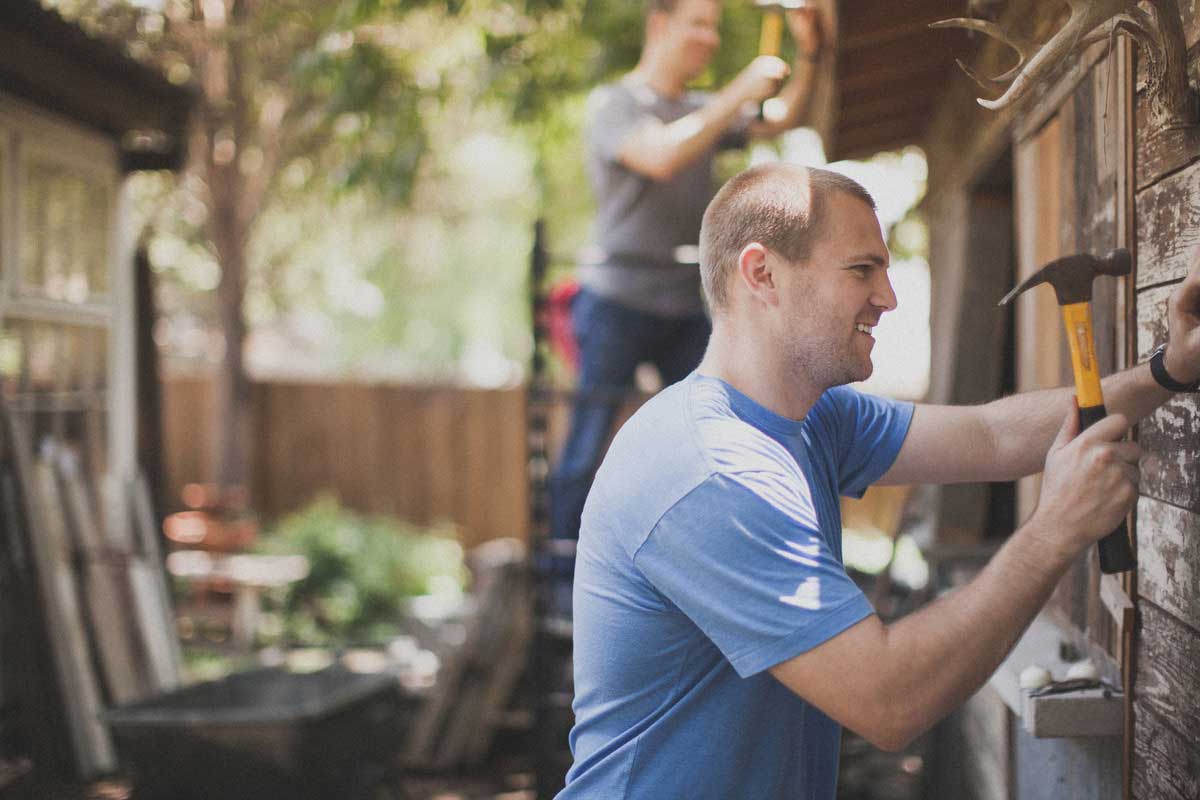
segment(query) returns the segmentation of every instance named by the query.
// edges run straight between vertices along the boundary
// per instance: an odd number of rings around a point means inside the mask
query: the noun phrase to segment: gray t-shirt
[[[739,118],[713,149],[679,171],[669,181],[655,181],[622,165],[617,154],[633,132],[653,118],[668,124],[701,108],[710,99],[706,93],[690,92],[679,98],[664,98],[640,81],[628,78],[596,88],[588,99],[586,137],[586,163],[598,207],[593,234],[594,246],[579,271],[581,284],[600,295],[630,308],[666,316],[677,317],[703,313],[698,268],[694,260],[703,213],[716,191],[711,171],[715,150],[745,146],[750,117]]]

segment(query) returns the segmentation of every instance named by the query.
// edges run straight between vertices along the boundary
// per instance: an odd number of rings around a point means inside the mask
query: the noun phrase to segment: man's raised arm
[[[764,101],[774,93],[788,73],[788,66],[781,60],[772,56],[760,56],[753,61],[701,108],[671,123],[649,120],[630,135],[618,152],[618,159],[629,169],[656,180],[665,181],[715,146],[747,103]]]
[[[978,406],[966,407],[918,405],[908,435],[893,467],[880,479],[879,484],[945,483],[1012,480],[1039,471],[1044,461],[1059,421],[1073,407],[1073,389],[1065,388],[1023,393]],[[1200,250],[1191,271],[1172,295],[1168,305],[1169,339],[1164,364],[1171,377],[1184,384],[1200,379]],[[1108,412],[1125,416],[1132,424],[1152,413],[1172,395],[1155,381],[1148,364],[1140,364],[1106,378],[1102,383]]]

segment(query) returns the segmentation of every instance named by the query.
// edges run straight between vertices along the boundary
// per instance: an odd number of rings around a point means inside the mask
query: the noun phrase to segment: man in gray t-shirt
[[[718,149],[742,147],[753,137],[772,136],[797,125],[805,110],[821,40],[818,15],[813,8],[789,12],[787,21],[796,45],[797,58],[792,68],[775,56],[758,56],[724,88],[714,93],[688,92],[687,85],[705,71],[719,45],[720,0],[648,0],[645,40],[638,66],[620,81],[597,88],[589,98],[586,141],[587,168],[598,206],[589,258],[578,269],[582,289],[571,312],[581,355],[578,399],[567,439],[551,484],[551,527],[554,538],[577,538],[583,504],[615,413],[614,400],[630,387],[638,363],[654,362],[665,385],[681,379],[699,364],[711,329],[702,304],[696,254],[703,211],[715,193],[711,162]]]

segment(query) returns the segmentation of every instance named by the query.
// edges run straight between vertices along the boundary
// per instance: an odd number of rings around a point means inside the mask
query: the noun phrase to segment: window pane
[[[24,225],[22,240],[21,292],[26,295],[73,303],[98,302],[109,292],[108,260],[109,192],[105,183],[94,175],[62,165],[31,160],[27,166],[23,199]]]
[[[102,475],[107,465],[107,419],[108,331],[103,327],[8,319],[0,328],[0,398],[31,435],[31,445],[39,447],[48,441],[77,453],[86,469],[96,476]]]

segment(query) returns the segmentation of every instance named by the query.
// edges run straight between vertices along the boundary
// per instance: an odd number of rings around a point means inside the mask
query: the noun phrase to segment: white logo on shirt
[[[809,536],[811,544],[806,546],[790,541],[784,542],[793,552],[776,548],[773,552],[787,559],[806,566],[819,567],[820,563],[817,559],[820,554],[820,541],[815,537]]]
[[[817,610],[821,609],[820,596],[820,583],[818,578],[814,576],[805,579],[796,589],[793,595],[780,596],[779,600],[786,604],[809,610]]]

